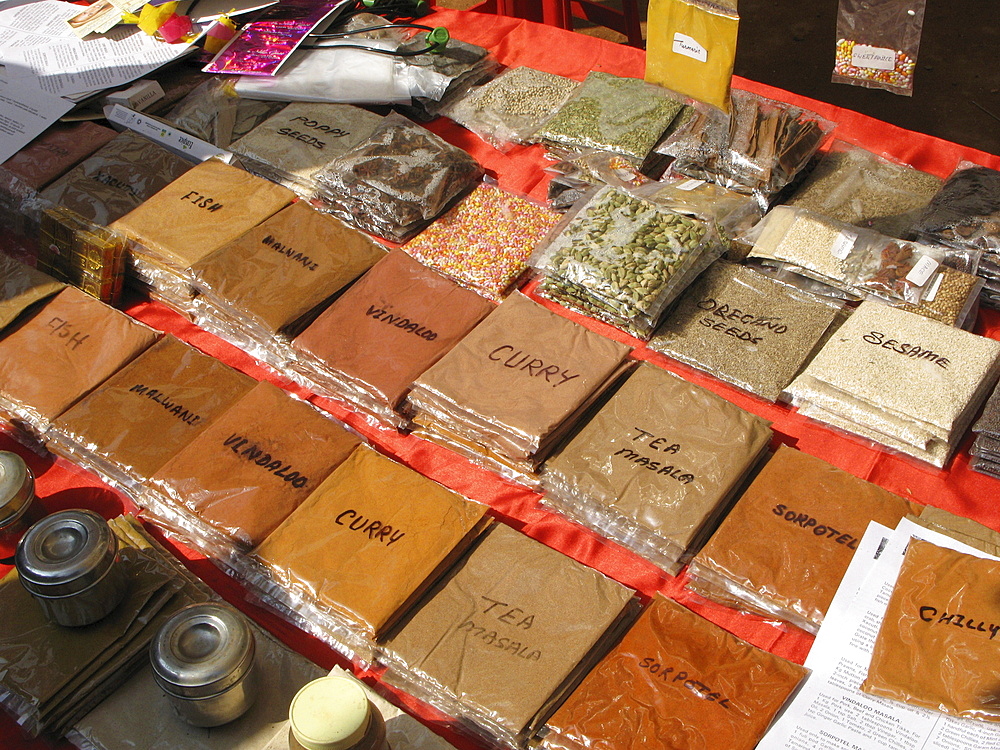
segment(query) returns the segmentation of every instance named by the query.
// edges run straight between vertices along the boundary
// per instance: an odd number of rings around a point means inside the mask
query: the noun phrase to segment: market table
[[[388,454],[458,492],[489,505],[498,518],[648,596],[660,591],[758,646],[801,663],[807,654],[813,639],[802,632],[699,600],[684,589],[685,578],[668,577],[643,559],[538,507],[538,494],[505,481],[445,449],[413,437],[377,429],[342,405],[309,394],[228,344],[203,331],[159,303],[131,297],[125,310],[141,321],[172,334],[257,379],[267,379],[319,405],[357,429]],[[634,355],[680,375],[773,422],[774,446],[786,443],[907,498],[967,516],[1000,531],[1000,481],[969,470],[969,435],[944,471],[886,452],[856,438],[840,434],[797,415],[793,409],[760,400],[647,349],[640,342],[604,324],[568,312],[550,302],[539,300],[547,307],[609,337],[636,347]],[[526,21],[467,12],[439,11],[425,21],[447,27],[454,37],[491,49],[502,65],[525,65],[580,80],[592,69],[641,78],[645,52]],[[734,86],[809,108],[838,124],[836,136],[945,178],[962,158],[1000,170],[1000,157],[902,129],[859,114],[742,79],[735,79]],[[0,448],[22,453],[36,475],[41,506],[48,512],[73,507],[90,507],[109,517],[136,507],[92,476],[60,459],[32,454],[5,435],[0,435]],[[508,190],[543,200],[546,193],[545,158],[541,146],[519,147],[504,154],[450,121],[439,119],[428,127],[469,152]],[[329,647],[246,600],[240,585],[219,571],[199,553],[166,540],[186,565],[226,598],[295,649],[325,668],[349,665]],[[438,713],[380,684],[381,689],[432,725],[460,748],[479,747],[449,730]],[[53,747],[49,742],[28,738],[5,713],[0,718],[0,750]],[[974,332],[1000,340],[1000,311],[981,310]],[[361,673],[366,681],[379,685],[376,673]]]

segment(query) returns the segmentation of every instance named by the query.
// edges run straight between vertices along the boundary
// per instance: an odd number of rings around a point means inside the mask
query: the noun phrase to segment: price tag
[[[676,189],[683,191],[691,191],[706,183],[704,182],[706,181],[691,179],[675,185]]]
[[[841,260],[847,259],[853,250],[856,241],[858,236],[855,232],[843,231],[838,235],[831,248],[831,253],[837,258]]]
[[[922,286],[930,279],[932,275],[939,267],[939,262],[927,255],[921,257],[906,276],[906,280],[918,287]]]

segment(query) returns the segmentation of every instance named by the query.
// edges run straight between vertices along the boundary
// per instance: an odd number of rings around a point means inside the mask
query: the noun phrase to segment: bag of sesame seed
[[[886,90],[900,95],[911,96],[925,8],[925,0],[840,0],[838,15],[836,56],[832,82]]]

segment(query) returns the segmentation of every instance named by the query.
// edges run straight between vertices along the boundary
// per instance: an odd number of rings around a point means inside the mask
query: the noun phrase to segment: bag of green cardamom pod
[[[711,222],[671,211],[612,187],[605,187],[584,195],[536,253],[531,263],[543,276],[537,290],[538,294],[583,314],[599,319],[642,339],[648,339],[667,308],[684,289],[724,251]]]

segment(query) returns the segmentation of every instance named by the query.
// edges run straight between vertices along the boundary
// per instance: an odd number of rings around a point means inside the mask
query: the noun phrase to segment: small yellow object
[[[154,6],[148,3],[142,7],[136,21],[132,21],[126,16],[126,21],[132,23],[137,23],[140,29],[151,36],[155,35],[159,28],[174,15],[178,4],[176,0],[173,0],[158,6]]]
[[[728,112],[730,85],[737,43],[739,19],[736,0],[651,0],[648,13],[647,58],[645,80],[717,107]]]

